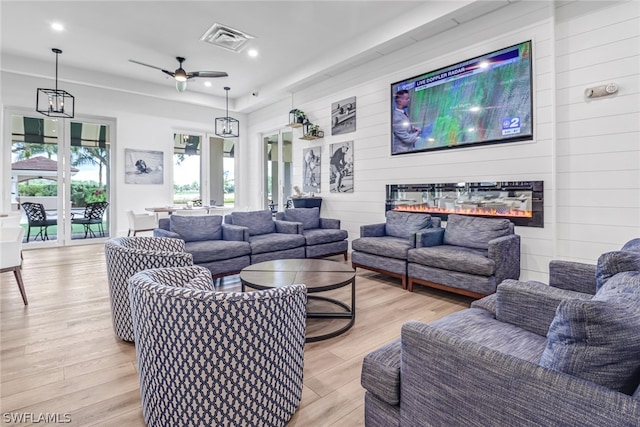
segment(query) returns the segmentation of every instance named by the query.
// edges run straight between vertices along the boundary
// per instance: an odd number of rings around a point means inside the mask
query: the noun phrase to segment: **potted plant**
[[[318,136],[319,130],[319,125],[318,125],[312,124],[314,125],[309,126],[308,133],[309,136]]]
[[[306,114],[301,110],[297,109],[292,109],[290,112],[290,123],[298,123],[302,124],[307,118]]]

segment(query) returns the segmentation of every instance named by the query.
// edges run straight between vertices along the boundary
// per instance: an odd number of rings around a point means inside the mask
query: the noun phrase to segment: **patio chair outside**
[[[83,224],[85,233],[84,237],[85,239],[89,235],[94,238],[97,237],[90,225],[97,225],[98,232],[100,233],[101,237],[105,236],[102,223],[104,214],[110,202],[91,202],[93,203],[88,203],[85,209],[83,217],[79,218],[75,218],[72,212],[71,224]]]
[[[47,219],[47,215],[43,204],[39,203],[25,202],[20,204],[24,210],[28,220],[27,242],[29,243],[31,227],[39,227],[39,230],[34,239],[36,241],[39,235],[42,240],[48,240],[48,235],[47,230],[49,226],[57,226],[57,219]]]

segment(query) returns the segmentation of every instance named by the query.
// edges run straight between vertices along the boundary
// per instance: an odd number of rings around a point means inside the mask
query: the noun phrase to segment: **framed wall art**
[[[303,172],[304,176],[303,187],[303,192],[308,193],[321,193],[321,146],[317,146],[304,149],[303,152]]]
[[[354,193],[354,178],[353,145],[353,141],[349,141],[330,145],[330,193]]]
[[[331,135],[338,135],[353,132],[356,130],[356,97],[354,96],[331,104]]]
[[[163,160],[164,155],[162,151],[152,151],[129,149],[125,149],[125,184],[142,184],[161,185],[164,183],[163,176],[164,173]]]

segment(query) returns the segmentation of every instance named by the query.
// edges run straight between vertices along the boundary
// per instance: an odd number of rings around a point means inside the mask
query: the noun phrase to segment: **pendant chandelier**
[[[55,89],[50,89],[38,88],[37,91],[36,110],[41,113],[49,117],[74,118],[74,97],[69,93],[63,90],[58,90],[58,57],[63,51],[53,47],[52,52],[56,54]]]
[[[226,117],[220,117],[215,119],[215,134],[220,137],[225,138],[233,138],[239,136],[239,121],[229,116],[228,101],[228,91],[231,89],[228,87],[223,87],[226,92]]]

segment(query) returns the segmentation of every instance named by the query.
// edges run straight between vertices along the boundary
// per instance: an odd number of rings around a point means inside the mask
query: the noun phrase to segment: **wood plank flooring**
[[[29,305],[24,307],[12,273],[1,273],[0,302],[0,407],[3,425],[38,426],[54,424],[42,422],[42,416],[55,416],[73,426],[145,426],[141,411],[134,345],[120,340],[113,332],[112,327],[103,244],[24,251],[23,274]],[[333,339],[306,344],[305,351],[304,389],[301,405],[288,426],[335,426],[353,427],[364,425],[363,389],[360,384],[360,372],[363,357],[369,352],[399,336],[401,324],[409,320],[431,321],[469,306],[472,299],[421,287],[412,293],[402,290],[399,280],[358,269],[356,288],[356,322],[348,332]],[[342,320],[324,321],[314,319],[308,322],[308,330],[314,334],[336,326]],[[238,276],[225,278],[220,291],[240,291]],[[347,287],[332,292],[331,296],[349,303],[351,290]],[[343,263],[342,256],[328,258]]]

